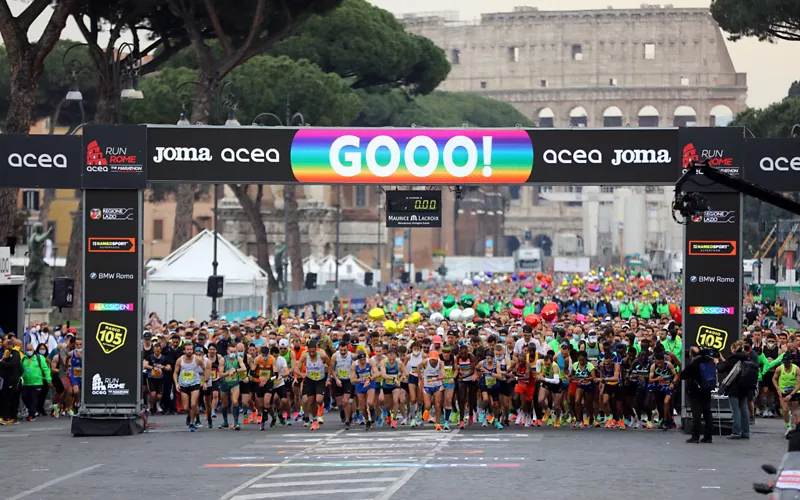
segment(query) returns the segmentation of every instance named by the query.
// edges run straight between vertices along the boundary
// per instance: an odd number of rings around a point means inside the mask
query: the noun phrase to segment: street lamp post
[[[334,301],[338,303],[339,291],[339,270],[340,248],[340,227],[341,205],[341,185],[337,185],[336,219],[336,228],[335,251],[335,278]]]
[[[378,278],[376,282],[378,291],[380,293],[381,285],[382,268],[381,265],[381,219],[381,191],[380,187],[376,187],[377,197],[377,257],[377,262]]]

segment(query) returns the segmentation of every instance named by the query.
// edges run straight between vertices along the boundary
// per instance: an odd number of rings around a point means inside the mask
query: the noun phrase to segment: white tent
[[[212,273],[214,235],[212,231],[205,230],[163,259],[157,268],[150,271],[146,279],[145,301],[146,313],[156,312],[164,322],[172,319],[185,320],[191,317],[199,321],[210,317],[211,309],[211,299],[206,296],[208,278]],[[218,274],[224,276],[224,296],[219,302],[232,302],[232,297],[256,297],[250,300],[239,300],[243,308],[255,313],[266,308],[267,285],[268,281],[266,272],[258,266],[256,262],[244,254],[222,236],[218,234],[217,256]],[[231,310],[220,303],[218,309],[220,314],[242,312],[237,310]]]
[[[363,283],[365,272],[372,271],[376,280],[380,279],[376,270],[371,269],[367,264],[352,255],[348,254],[339,258],[339,282],[346,282]],[[334,282],[336,274],[336,260],[334,255],[328,255],[320,259],[310,256],[305,258],[303,262],[303,268],[304,274],[311,272],[317,274],[317,286],[323,285],[328,282]]]

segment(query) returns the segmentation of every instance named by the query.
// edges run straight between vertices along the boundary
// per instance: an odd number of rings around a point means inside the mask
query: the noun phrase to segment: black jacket
[[[702,379],[700,369],[700,364],[705,361],[711,359],[703,356],[695,356],[687,364],[683,366],[679,376],[681,380],[685,381],[685,386],[689,395],[692,396],[709,396],[712,391],[700,389],[700,384]]]
[[[0,377],[2,377],[4,381],[4,386],[13,387],[17,387],[22,376],[22,368],[21,359],[18,351],[12,350],[8,359],[4,359],[2,356],[3,349],[0,349]]]
[[[733,354],[718,366],[719,379],[722,380],[726,377],[738,362],[749,359],[749,356],[742,350],[741,350]],[[726,395],[738,398],[743,398],[748,396],[748,391],[752,390],[749,388],[743,387],[735,381],[733,382],[726,391]]]

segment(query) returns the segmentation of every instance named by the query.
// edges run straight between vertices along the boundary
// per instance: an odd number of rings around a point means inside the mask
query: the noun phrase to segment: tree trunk
[[[267,272],[269,285],[270,289],[278,290],[278,283],[273,273],[269,258],[270,257],[267,233],[265,226],[262,219],[260,207],[255,202],[249,195],[248,191],[244,185],[229,184],[229,186],[236,196],[254,232],[256,241],[256,260],[259,266]]]
[[[284,185],[285,192],[284,199],[288,222],[287,226],[287,253],[291,266],[291,289],[295,291],[302,290],[303,286],[304,278],[302,263],[302,258],[301,239],[299,227],[299,218],[297,198],[297,185]]]
[[[68,249],[66,259],[65,275],[73,279],[74,283],[74,290],[73,294],[74,300],[73,308],[69,309],[66,313],[67,317],[72,320],[80,319],[81,305],[81,299],[83,252],[83,198],[81,197],[75,211],[72,215],[72,224]]]

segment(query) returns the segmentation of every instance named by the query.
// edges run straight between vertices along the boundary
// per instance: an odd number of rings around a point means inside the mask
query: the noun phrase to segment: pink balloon
[[[577,314],[576,316],[576,320],[579,322],[584,323],[586,322],[586,317],[582,314]]]
[[[533,288],[533,284],[530,282],[526,282],[524,286],[529,290]]]
[[[574,295],[579,293],[578,288],[574,287],[571,287],[570,290],[570,294]]]
[[[512,305],[516,308],[523,308],[525,304],[524,300],[518,297],[517,297],[512,300]]]
[[[518,309],[516,308],[512,308],[510,311],[511,316],[518,318],[522,316],[522,312]]]

